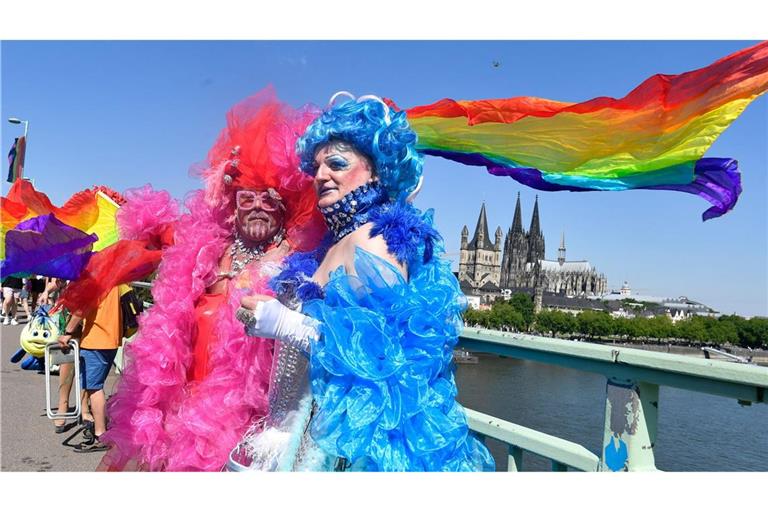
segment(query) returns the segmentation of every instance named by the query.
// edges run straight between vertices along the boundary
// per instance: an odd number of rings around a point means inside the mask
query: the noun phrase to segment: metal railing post
[[[553,460],[551,462],[553,472],[567,472],[569,468],[565,465],[557,461]]]
[[[605,419],[601,465],[601,471],[656,471],[653,449],[656,437],[658,412],[658,385],[623,379],[609,378],[606,385],[606,398]]]
[[[513,445],[508,445],[508,467],[507,472],[513,472],[522,471],[523,465],[523,451],[520,447]]]

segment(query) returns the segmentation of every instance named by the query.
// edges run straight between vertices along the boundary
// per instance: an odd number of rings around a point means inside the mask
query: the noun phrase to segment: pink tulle
[[[219,471],[251,423],[267,414],[267,394],[272,355],[272,341],[247,337],[242,324],[234,316],[245,288],[251,293],[271,294],[259,260],[246,267],[247,283],[228,282],[226,303],[218,310],[217,326],[210,354],[208,375],[200,382],[187,382],[187,372],[193,360],[192,344],[195,334],[195,305],[208,286],[216,280],[221,256],[229,245],[234,227],[234,192],[239,188],[277,188],[286,206],[286,240],[292,251],[314,249],[326,232],[324,221],[316,207],[317,198],[310,178],[299,171],[293,147],[314,114],[310,108],[297,111],[278,102],[270,89],[238,103],[227,115],[228,122],[200,170],[207,187],[191,195],[186,203],[189,213],[181,216],[175,227],[172,246],[165,249],[153,287],[154,305],[141,317],[138,336],[125,347],[126,364],[116,392],[108,403],[109,428],[102,439],[114,447],[107,452],[99,468],[109,470],[137,469],[175,471]],[[172,218],[176,211],[166,196],[147,187],[129,192],[129,208],[121,212],[121,236],[149,240],[157,237],[156,226],[164,226],[162,232],[167,240],[168,226],[154,217]],[[232,165],[236,152],[238,163]]]
[[[167,191],[154,191],[150,184],[143,187],[126,191],[127,201],[115,192],[103,187],[98,187],[115,200],[119,200],[123,203],[116,216],[121,238],[118,242],[93,255],[77,279],[66,287],[57,304],[56,308],[63,306],[73,312],[83,316],[89,311],[93,311],[114,286],[147,278],[157,267],[162,256],[162,249],[173,244],[173,227],[179,216],[179,206]]]
[[[155,191],[151,185],[147,184],[142,187],[127,190],[124,195],[127,202],[117,211],[117,222],[121,239],[138,240],[146,240],[154,236],[159,236],[164,224],[175,222],[179,216],[179,205],[166,190]]]
[[[109,428],[102,438],[113,447],[102,462],[103,469],[120,470],[134,464],[143,469],[171,471],[219,471],[226,462],[228,454],[255,418],[265,415],[272,342],[246,337],[242,324],[236,321],[235,314],[242,292],[229,283],[227,304],[219,310],[217,344],[211,356],[211,373],[205,380],[197,383],[187,383],[187,369],[191,362],[195,303],[217,271],[219,259],[228,244],[230,231],[222,211],[209,208],[200,190],[188,200],[189,214],[182,216],[176,230],[176,244],[166,250],[153,286],[154,306],[140,318],[140,333],[125,348],[126,365],[116,392],[108,403]],[[267,292],[265,278],[260,277],[258,267],[250,267],[251,289],[260,293]]]

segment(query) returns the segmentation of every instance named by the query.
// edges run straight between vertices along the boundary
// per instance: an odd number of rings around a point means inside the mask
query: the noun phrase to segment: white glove
[[[236,313],[236,317],[245,324],[246,335],[279,340],[297,349],[306,355],[310,353],[311,342],[320,339],[320,323],[308,316],[290,309],[283,305],[276,299],[266,301],[259,301],[254,311],[240,306]]]

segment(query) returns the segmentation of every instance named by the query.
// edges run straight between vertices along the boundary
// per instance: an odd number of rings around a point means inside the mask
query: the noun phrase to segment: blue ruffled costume
[[[474,471],[494,469],[494,462],[486,447],[469,433],[465,412],[455,399],[457,392],[453,374],[452,352],[462,327],[461,313],[467,305],[447,262],[437,255],[443,252],[440,236],[432,226],[432,211],[422,214],[410,204],[386,203],[376,208],[370,219],[374,225],[371,236],[383,235],[393,256],[408,266],[409,280],[404,279],[394,267],[379,257],[358,248],[354,260],[356,275],[348,275],[342,266],[332,273],[323,290],[309,280],[325,251],[294,255],[287,260],[285,270],[271,281],[278,296],[289,294],[304,302],[302,311],[322,323],[322,335],[311,351],[310,377],[312,394],[317,406],[310,424],[311,439],[331,457],[345,458],[353,470],[376,471]]]

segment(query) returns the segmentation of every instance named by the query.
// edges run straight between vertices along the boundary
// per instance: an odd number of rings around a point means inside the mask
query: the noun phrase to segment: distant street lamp
[[[8,119],[9,122],[13,124],[19,124],[24,123],[25,128],[24,129],[24,135],[25,139],[27,137],[29,121],[25,120],[23,120],[13,117],[12,117]]]

